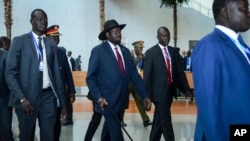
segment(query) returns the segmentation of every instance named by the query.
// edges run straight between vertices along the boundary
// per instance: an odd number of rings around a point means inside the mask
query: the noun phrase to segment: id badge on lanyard
[[[39,61],[40,59],[39,67],[39,71],[44,71],[44,67],[45,67],[43,59],[43,55],[41,54],[43,54],[39,48],[34,36],[31,31],[30,33],[33,38],[33,41],[36,48],[37,54],[38,52],[38,57],[40,58]]]
[[[39,66],[39,71],[44,71],[44,66],[45,68],[44,63],[41,59]]]

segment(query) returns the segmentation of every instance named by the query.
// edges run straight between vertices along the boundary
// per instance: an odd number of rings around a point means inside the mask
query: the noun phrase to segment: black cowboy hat
[[[118,21],[116,21],[112,19],[113,20],[109,20],[105,22],[104,26],[104,30],[99,34],[98,38],[101,40],[106,40],[107,39],[106,34],[107,32],[114,28],[119,27],[121,29],[123,29],[126,25],[127,24],[122,24],[120,25],[116,22]]]

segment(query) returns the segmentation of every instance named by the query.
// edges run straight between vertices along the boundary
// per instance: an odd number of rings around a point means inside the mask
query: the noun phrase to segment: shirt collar
[[[239,36],[239,33],[237,33],[232,30],[231,29],[221,25],[216,25],[215,28],[219,29],[221,31],[231,38],[235,40],[237,40],[238,36]]]
[[[37,40],[39,36],[35,33],[33,31],[31,32],[33,36],[36,40]],[[39,37],[45,38],[44,37],[46,36],[44,34]]]
[[[114,49],[117,47],[119,51],[120,46],[117,44],[116,46],[109,41],[107,41],[113,50]]]
[[[167,46],[164,46],[159,43],[158,44],[162,50],[166,47],[167,49]]]

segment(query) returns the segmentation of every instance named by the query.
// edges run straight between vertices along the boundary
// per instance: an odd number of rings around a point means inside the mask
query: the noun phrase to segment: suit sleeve
[[[220,91],[221,83],[219,78],[222,76],[220,69],[220,60],[218,55],[218,51],[211,47],[217,46],[211,42],[201,41],[203,42],[198,43],[194,50],[192,54],[192,66],[195,89],[196,102],[198,109],[198,116],[197,120],[206,134],[206,140],[224,140],[220,137],[222,137],[224,129],[223,124],[221,112],[220,105],[220,101],[221,97],[218,94],[222,93]]]
[[[88,70],[86,80],[88,87],[90,91],[89,91],[93,97],[94,101],[97,101],[101,96],[102,98],[102,95],[99,88],[97,84],[97,77],[99,69],[100,63],[101,63],[100,60],[100,56],[99,58],[100,53],[97,48],[93,48],[93,51],[92,49],[89,61]]]
[[[66,79],[66,83],[68,88],[68,92],[70,93],[74,93],[74,95],[76,91],[75,90],[74,81],[73,80],[72,73],[69,66],[68,60],[66,54],[62,53],[62,54],[65,59],[64,60],[64,64]],[[73,66],[72,64],[72,68],[73,70]]]
[[[4,104],[8,105],[9,97],[10,96],[9,89],[6,83],[5,76],[5,71],[7,58],[8,54],[7,52],[0,49],[0,99],[2,99],[3,103],[6,103]]]
[[[187,80],[186,76],[183,69],[182,62],[180,55],[177,49],[174,48],[173,52],[175,60],[174,64],[176,76],[176,80],[173,81],[176,81],[176,84],[179,89],[185,92],[189,91],[190,90]]]
[[[52,85],[56,87],[56,90],[55,90],[60,102],[60,106],[62,107],[66,107],[65,98],[65,89],[63,81],[61,75],[59,64],[58,56],[57,51],[57,47],[55,43],[54,42],[50,42],[50,40],[48,40],[49,42],[49,47],[53,50],[53,54],[54,54],[52,59],[53,63],[50,67],[52,72],[51,79],[53,78],[53,80],[50,80],[55,82],[52,82]]]
[[[8,59],[6,65],[5,76],[7,84],[10,89],[11,93],[13,94],[12,97],[14,97],[15,102],[25,96],[24,95],[21,89],[18,78],[19,72],[19,66],[21,58],[21,47],[20,45],[21,39],[17,37],[13,39],[12,44],[9,51]]]
[[[153,95],[152,97],[152,89],[151,84],[152,80],[151,76],[152,78],[152,71],[151,69],[153,68],[152,59],[149,51],[148,50],[145,54],[144,60],[143,73],[143,78],[148,94],[150,99],[152,99]]]

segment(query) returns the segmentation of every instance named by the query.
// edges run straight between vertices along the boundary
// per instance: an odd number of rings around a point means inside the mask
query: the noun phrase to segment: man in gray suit
[[[60,106],[65,107],[64,89],[60,73],[57,57],[56,49],[57,45],[52,41],[47,38],[44,34],[44,32],[47,28],[48,22],[46,13],[41,9],[35,9],[31,14],[30,22],[32,25],[32,31],[23,35],[14,38],[12,42],[6,66],[6,70],[5,77],[11,93],[10,98],[9,105],[15,108],[19,123],[19,130],[20,132],[19,137],[20,141],[34,141],[34,133],[36,125],[36,119],[38,118],[40,129],[40,141],[54,141],[54,131],[57,109],[57,105]],[[62,116],[66,117],[66,110],[62,111]]]

